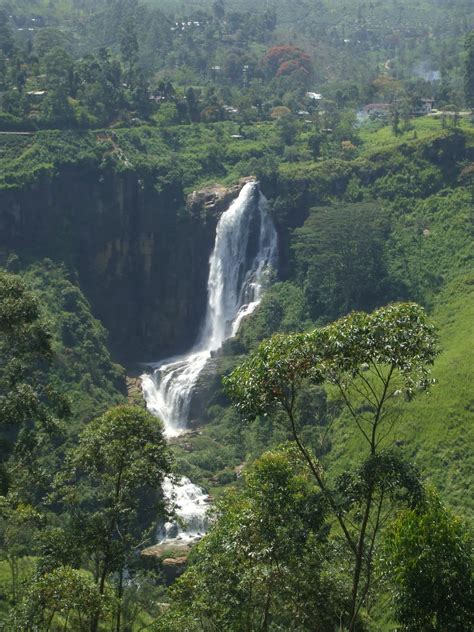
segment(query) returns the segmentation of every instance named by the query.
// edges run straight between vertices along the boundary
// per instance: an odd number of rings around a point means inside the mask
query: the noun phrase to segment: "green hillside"
[[[461,513],[474,517],[474,506],[472,502],[472,492],[474,480],[472,445],[474,444],[472,391],[473,373],[474,309],[473,275],[459,278],[441,292],[430,315],[439,330],[441,352],[433,367],[433,375],[436,381],[429,394],[421,394],[400,411],[400,416],[392,433],[395,441],[421,469],[424,477],[439,489],[444,499]],[[332,465],[338,470],[343,470],[357,460],[360,446],[347,420],[339,419],[335,427],[332,449],[330,456]]]

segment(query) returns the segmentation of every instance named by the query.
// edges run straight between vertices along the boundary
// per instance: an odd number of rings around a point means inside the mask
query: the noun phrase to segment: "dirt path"
[[[30,132],[10,131],[0,131],[0,135],[14,135],[31,136],[35,134],[37,132]]]

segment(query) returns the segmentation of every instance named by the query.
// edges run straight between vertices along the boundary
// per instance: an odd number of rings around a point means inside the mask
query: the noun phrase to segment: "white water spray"
[[[200,487],[194,484],[187,477],[182,477],[178,483],[173,483],[168,477],[163,484],[163,492],[168,503],[175,506],[177,516],[179,520],[167,522],[158,529],[157,538],[159,544],[170,542],[185,544],[189,544],[199,540],[206,533],[208,524],[207,511],[209,504],[209,498]]]

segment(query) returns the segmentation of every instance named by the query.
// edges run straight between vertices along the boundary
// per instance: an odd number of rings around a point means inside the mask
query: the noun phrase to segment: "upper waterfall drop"
[[[278,252],[277,234],[268,211],[268,202],[260,190],[257,182],[251,181],[243,187],[238,197],[222,215],[217,225],[215,245],[209,261],[209,273],[207,289],[207,304],[205,318],[196,343],[188,354],[167,359],[154,365],[154,374],[142,376],[142,387],[148,409],[163,420],[167,436],[176,436],[186,428],[192,394],[199,376],[213,352],[219,349],[226,340],[235,335],[244,316],[252,312],[259,303],[270,269],[276,269]]]
[[[234,325],[241,311],[254,309],[259,302],[268,269],[276,267],[277,247],[277,235],[268,211],[268,204],[255,181],[245,185],[238,197],[221,217],[216,230],[216,237],[214,249],[210,258],[208,284],[208,297],[205,321],[197,347],[203,350],[218,350],[225,341],[237,332]]]

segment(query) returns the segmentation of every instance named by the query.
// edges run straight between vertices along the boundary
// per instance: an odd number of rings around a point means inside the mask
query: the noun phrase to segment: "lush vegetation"
[[[471,173],[472,139],[469,127],[443,130],[439,121],[426,130],[422,121],[413,123],[421,137],[396,138],[391,130],[364,131],[353,159],[334,156],[328,144],[322,160],[288,161],[271,142],[281,133],[278,122],[255,127],[256,142],[263,144],[261,161],[273,156],[273,165],[254,162],[273,201],[273,214],[280,227],[285,279],[270,286],[259,309],[243,325],[237,337],[227,343],[218,362],[218,375],[211,385],[206,424],[198,433],[178,439],[172,447],[177,470],[219,495],[229,483],[242,489],[243,497],[224,496],[215,507],[219,517],[214,532],[193,552],[191,568],[173,592],[173,607],[159,625],[169,627],[223,625],[237,629],[243,618],[251,625],[281,621],[291,612],[290,590],[301,594],[301,616],[319,617],[324,627],[342,620],[348,625],[381,626],[376,589],[362,572],[351,605],[357,554],[348,555],[365,496],[354,496],[344,511],[351,523],[346,540],[337,512],[328,500],[307,509],[316,512],[314,531],[288,523],[289,533],[302,528],[307,537],[298,545],[299,557],[292,557],[292,539],[277,561],[268,557],[264,539],[248,540],[246,528],[254,533],[251,513],[248,525],[239,519],[251,500],[240,476],[242,463],[251,463],[265,451],[293,437],[278,411],[244,424],[219,386],[219,375],[230,372],[245,352],[256,352],[261,341],[278,332],[310,331],[356,309],[370,311],[393,300],[415,299],[427,307],[440,328],[441,352],[433,367],[434,385],[430,396],[419,395],[413,402],[397,401],[397,422],[389,438],[439,489],[444,499],[463,513],[468,513],[471,458],[469,448],[469,357],[465,343],[472,317],[469,223],[472,211]],[[124,398],[123,371],[109,359],[104,329],[93,317],[72,273],[48,260],[28,266],[12,254],[6,263],[40,299],[42,317],[49,321],[49,366],[40,369],[38,386],[49,383],[59,395],[69,395],[70,406],[55,423],[57,430],[39,428],[25,435],[34,451],[19,450],[24,434],[9,433],[11,446],[5,456],[6,476],[14,483],[3,510],[4,596],[17,606],[9,613],[9,626],[44,625],[62,626],[67,619],[72,629],[90,629],[94,621],[149,622],[159,617],[160,575],[132,562],[140,534],[131,535],[124,550],[106,562],[98,547],[107,545],[107,530],[78,540],[74,513],[96,522],[108,501],[87,491],[89,471],[72,472],[68,452],[80,449],[85,422]],[[332,386],[304,382],[296,404],[304,450],[322,461],[338,495],[362,493],[366,466],[361,461],[361,434]],[[18,167],[13,191],[31,183],[26,167],[36,160],[41,174],[86,161],[100,169],[104,148],[88,133],[41,132],[24,144],[8,142],[3,164]],[[207,128],[201,124],[157,130],[145,127],[114,132],[139,173],[164,174],[176,155],[194,157],[204,138],[215,137],[233,123],[220,123]],[[420,476],[396,452],[381,454],[388,488],[389,515],[395,516],[398,506],[415,510],[403,485],[420,486]],[[235,138],[224,147],[226,158],[219,167],[230,182],[250,167],[240,159],[246,144]],[[392,571],[385,572],[377,559],[382,545],[376,544],[367,572],[396,601],[403,584],[391,584]],[[319,595],[337,590],[346,595],[341,602],[326,601],[328,610],[313,609],[315,594],[306,590],[309,570]],[[147,530],[153,500],[148,492],[138,510],[140,529]],[[245,543],[240,568],[226,546],[229,537]],[[198,155],[199,167],[186,186],[214,177]],[[231,574],[216,603],[214,581],[222,581],[225,568],[239,573],[239,584]],[[118,560],[132,570],[137,582],[121,584]],[[87,604],[93,617],[84,619],[79,601],[69,601],[70,586]],[[63,592],[57,613],[47,598],[51,590]],[[277,525],[268,537],[276,542],[290,538]],[[106,167],[119,170],[125,166],[117,151]],[[318,484],[302,462],[302,475],[310,487]],[[340,576],[328,572],[340,558],[345,561]],[[297,128],[294,143],[301,147],[305,140],[305,131]],[[49,561],[58,549],[70,551],[72,556]],[[366,535],[358,559],[365,557],[372,536]],[[264,604],[262,595],[268,595],[269,608],[260,612],[252,603]],[[268,455],[270,472],[283,457]],[[282,567],[295,584],[289,587],[279,573]],[[400,622],[412,614],[393,609]],[[25,488],[34,470],[37,484]],[[44,419],[49,418],[49,403],[44,399]],[[252,598],[243,597],[251,586],[256,592]],[[248,604],[249,611],[235,609],[238,603]],[[315,492],[306,490],[305,507]],[[93,555],[107,565],[96,568]],[[16,475],[20,454],[23,476]],[[185,178],[174,166],[174,178]],[[304,617],[296,629],[307,629]],[[265,578],[275,576],[270,590]],[[55,482],[57,470],[65,483]],[[394,140],[386,148],[385,135]],[[276,346],[282,353],[284,337]],[[156,156],[157,142],[164,153]],[[247,567],[249,559],[262,561]]]
[[[474,156],[474,26],[471,2],[433,0],[368,3],[334,0],[251,3],[246,0],[203,0],[189,4],[168,0],[0,0],[0,628],[6,630],[203,632],[220,631],[361,631],[469,632],[474,626],[472,369]],[[217,218],[213,204],[192,205],[185,195],[217,182],[230,186],[249,174],[258,177],[279,234],[279,266],[258,307],[213,357],[197,388],[199,415],[191,431],[166,443],[160,422],[143,408],[135,377],[139,371],[127,345],[117,365],[98,308],[97,292],[103,291],[117,320],[121,293],[132,299],[136,330],[149,332],[158,322],[138,315],[147,299],[142,288],[160,288],[159,318],[171,320],[173,306],[190,316],[189,305],[200,301],[193,287],[179,285],[181,253],[194,246],[206,253],[191,265],[205,265]],[[192,549],[181,578],[171,581],[164,558],[183,554],[161,547],[156,556],[148,554],[159,526],[175,512],[161,491],[165,478],[186,475],[213,496],[210,532]],[[90,191],[87,210],[67,200],[69,194]],[[119,345],[133,334],[109,327]],[[161,260],[172,260],[172,278],[165,279]],[[430,115],[418,116],[433,98],[437,109]],[[142,275],[150,284],[126,293]],[[100,289],[94,292],[93,277],[101,277]]]
[[[0,86],[2,90],[0,124],[3,130],[26,130],[40,127],[81,128],[138,124],[142,121],[211,122],[228,119],[242,123],[277,118],[289,111],[321,124],[321,129],[334,127],[330,120],[341,111],[361,107],[370,102],[391,104],[396,130],[422,99],[434,97],[449,112],[470,105],[473,91],[464,71],[464,38],[473,27],[468,1],[445,5],[434,0],[421,2],[381,3],[371,10],[363,3],[321,0],[314,8],[302,0],[294,10],[286,0],[256,9],[247,3],[203,2],[186,7],[168,3],[125,0],[103,3],[96,0],[24,3],[4,0],[0,15]],[[472,42],[466,38],[468,61]]]
[[[112,361],[107,346],[107,334],[100,322],[93,318],[87,301],[79,288],[70,278],[65,269],[46,260],[28,267],[22,275],[41,303],[43,316],[47,321],[52,340],[53,360],[50,369],[50,376],[56,387],[63,390],[69,397],[73,424],[68,423],[68,429],[75,433],[82,423],[115,404],[123,403],[126,394],[124,369]]]

